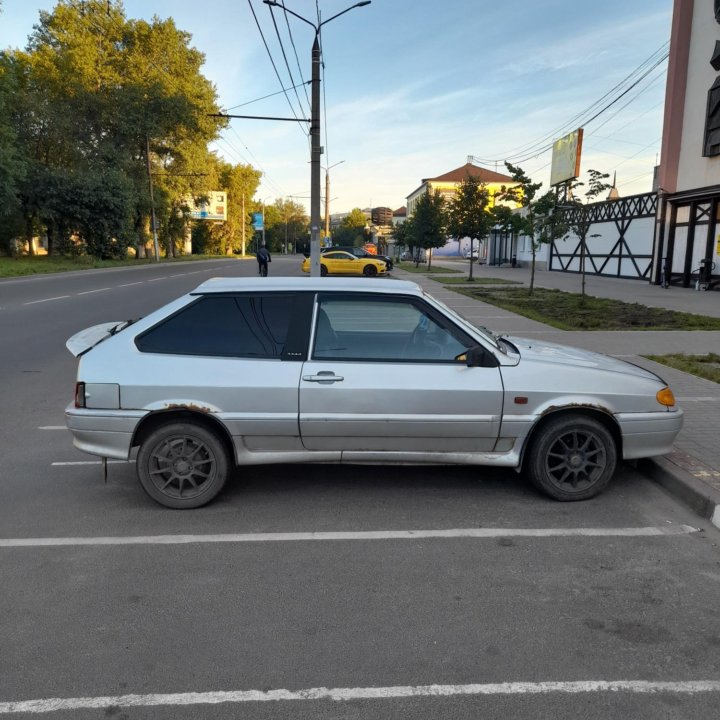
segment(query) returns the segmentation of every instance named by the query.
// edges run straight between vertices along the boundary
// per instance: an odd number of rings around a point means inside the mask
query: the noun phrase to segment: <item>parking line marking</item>
[[[66,430],[68,426],[62,425],[58,426],[39,426],[38,429],[41,430]]]
[[[141,707],[207,705],[289,701],[307,701],[330,700],[337,702],[356,700],[377,700],[403,698],[468,696],[473,695],[496,696],[542,694],[620,693],[651,694],[666,693],[691,694],[720,692],[720,680],[699,680],[691,681],[587,680],[581,681],[515,682],[454,685],[432,685],[338,688],[316,687],[292,691],[288,689],[139,694],[111,696],[64,698],[52,698],[0,703],[0,714],[21,713],[42,713],[72,710]]]
[[[23,303],[23,305],[29,305],[47,302],[56,300],[60,299],[64,299],[70,297],[69,295],[65,295],[63,296],[59,296],[50,298]]]
[[[51,466],[72,466],[95,465],[102,465],[101,459],[96,461],[75,461],[55,462],[51,463]],[[132,460],[127,461],[123,460],[108,459],[107,462],[109,464],[131,464],[136,461]]]
[[[685,525],[669,525],[656,527],[613,528],[477,528],[434,530],[373,531],[338,532],[242,533],[235,534],[122,536],[25,538],[14,538],[0,539],[0,548],[19,547],[158,545],[223,543],[378,540],[409,540],[438,538],[442,539],[469,538],[481,539],[515,537],[547,538],[552,537],[661,537],[688,535],[700,531],[696,528]]]

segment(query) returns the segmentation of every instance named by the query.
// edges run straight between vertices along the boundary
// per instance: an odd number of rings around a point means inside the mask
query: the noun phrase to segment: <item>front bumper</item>
[[[623,459],[628,460],[668,454],[672,451],[674,442],[682,427],[684,414],[680,408],[669,412],[651,413],[623,413],[615,416],[620,427],[623,443]]]

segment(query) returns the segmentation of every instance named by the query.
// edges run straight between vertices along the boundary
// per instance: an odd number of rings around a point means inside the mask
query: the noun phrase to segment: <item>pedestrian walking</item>
[[[256,256],[258,264],[258,271],[261,276],[266,277],[268,276],[268,265],[271,261],[271,257],[269,252],[263,244],[258,250]]]

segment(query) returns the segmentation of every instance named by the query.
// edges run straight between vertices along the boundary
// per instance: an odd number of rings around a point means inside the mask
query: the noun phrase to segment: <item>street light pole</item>
[[[325,225],[324,230],[326,239],[330,234],[330,215],[329,211],[330,191],[329,170],[336,166],[345,162],[344,160],[341,160],[325,168]]]
[[[319,38],[321,27],[336,18],[357,7],[369,5],[372,0],[363,0],[330,17],[326,20],[317,24],[310,21],[275,0],[263,0],[265,5],[278,7],[314,28],[315,35],[312,51],[311,100],[311,121],[310,126],[311,148],[311,216],[310,220],[311,234],[310,276],[317,277],[321,276],[320,253],[320,157],[322,150],[320,143],[320,47]]]

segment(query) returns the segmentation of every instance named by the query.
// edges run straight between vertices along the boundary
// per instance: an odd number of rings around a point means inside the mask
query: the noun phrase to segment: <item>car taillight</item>
[[[75,397],[74,404],[76,408],[86,408],[85,389],[85,382],[77,382],[75,389]]]

